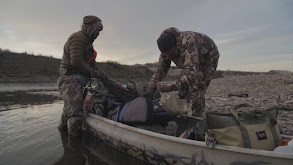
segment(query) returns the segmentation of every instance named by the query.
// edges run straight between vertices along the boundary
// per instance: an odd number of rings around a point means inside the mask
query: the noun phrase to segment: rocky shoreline
[[[224,112],[228,112],[230,108],[237,106],[245,106],[239,109],[243,111],[262,110],[268,109],[274,107],[278,109],[278,122],[280,126],[280,130],[282,134],[293,135],[293,73],[280,73],[276,74],[258,74],[252,75],[238,76],[224,75],[224,78],[214,79],[211,82],[206,94],[206,104],[205,111]],[[167,95],[169,94],[163,94],[163,97]],[[173,92],[172,94],[177,93]]]
[[[205,111],[228,112],[230,108],[237,106],[242,106],[241,111],[249,111],[257,109],[259,110],[263,110],[275,107],[279,110],[278,116],[278,120],[280,127],[281,134],[293,135],[293,73],[287,73],[263,74],[241,75],[236,76],[229,74],[224,74],[222,78],[213,79],[206,93],[206,104]],[[0,77],[0,82],[4,83],[31,82],[35,83],[50,82],[56,82],[58,76],[25,76],[19,77],[15,76],[13,77]],[[176,92],[169,93],[162,93],[162,101],[168,95],[176,94]],[[129,80],[118,80],[118,82],[126,82]],[[146,80],[138,80],[146,84],[147,84]]]

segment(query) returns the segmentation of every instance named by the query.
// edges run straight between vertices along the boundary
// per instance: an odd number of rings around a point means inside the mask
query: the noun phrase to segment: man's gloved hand
[[[157,90],[161,92],[170,92],[174,90],[175,89],[175,85],[173,84],[169,85],[165,84],[161,84],[157,86]]]
[[[95,78],[100,79],[104,81],[104,80],[108,80],[109,79],[105,72],[101,70],[97,71],[95,71]]]
[[[157,86],[157,84],[156,83],[152,81],[152,82],[149,83],[149,87],[150,91],[154,92],[156,90]]]

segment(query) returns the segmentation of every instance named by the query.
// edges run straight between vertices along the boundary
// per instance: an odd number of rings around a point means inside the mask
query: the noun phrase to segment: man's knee
[[[192,112],[192,116],[199,117],[203,117],[203,110],[193,110]]]
[[[202,117],[203,116],[202,113],[204,112],[205,104],[205,100],[204,96],[200,96],[202,97],[193,98],[191,101],[190,109],[192,112],[192,116],[198,117]]]
[[[69,117],[68,121],[67,119],[67,124],[68,134],[71,136],[78,136],[82,134],[82,130],[83,116],[71,116],[73,117]]]
[[[203,117],[204,107],[204,105],[203,105],[199,103],[200,104],[191,104],[190,106],[190,110],[189,115],[191,113],[192,116],[199,117]]]

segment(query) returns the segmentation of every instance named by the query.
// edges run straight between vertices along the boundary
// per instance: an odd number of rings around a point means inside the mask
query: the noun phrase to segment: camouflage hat
[[[157,43],[159,50],[163,53],[165,53],[169,51],[176,45],[176,41],[175,37],[168,33],[163,33],[165,34],[161,34],[157,41]]]
[[[101,21],[98,17],[90,15],[86,16],[83,18],[83,24],[90,24],[98,22],[102,22]]]
[[[89,25],[93,25],[93,30],[96,31],[94,30],[102,31],[103,29],[103,25],[101,21],[98,17],[90,15],[89,16],[85,16],[83,19],[83,24],[87,25],[91,24]]]

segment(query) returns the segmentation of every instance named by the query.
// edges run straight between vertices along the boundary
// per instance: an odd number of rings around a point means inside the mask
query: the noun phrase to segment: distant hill
[[[39,55],[39,56],[22,53],[15,53],[8,51],[0,51],[0,78],[5,80],[16,79],[16,78],[29,80],[30,77],[33,77],[33,80],[38,80],[38,76],[41,79],[46,79],[46,77],[50,77],[50,79],[56,79],[59,75],[58,71],[61,59],[57,59],[52,57],[43,56]],[[141,65],[122,65],[116,62],[102,62],[98,64],[101,70],[105,71],[108,76],[113,79],[128,79],[129,75],[133,78],[142,79],[140,78],[149,79],[152,75],[154,73],[145,66]]]
[[[39,55],[35,55],[24,53],[14,53],[8,50],[4,50],[0,49],[0,81],[7,81],[12,80],[19,81],[17,80],[32,81],[56,81],[59,75],[58,70],[61,60],[51,57]],[[99,65],[100,69],[106,72],[109,77],[114,80],[129,80],[129,76],[135,79],[140,79],[149,80],[153,74],[156,69],[156,63],[149,63],[142,65],[139,64],[135,65],[122,65],[117,62],[109,61],[107,62],[100,62]],[[225,75],[243,75],[260,74],[256,72],[227,71],[217,71],[213,78],[221,78]],[[169,71],[164,81],[172,81],[177,79],[183,69],[177,68],[179,67],[172,66]]]
[[[290,71],[284,70],[270,70],[269,73],[288,73]]]
[[[58,65],[60,65],[60,59],[56,59],[51,57],[39,56],[31,55],[27,54],[11,53],[0,53],[0,74],[3,75],[54,75],[58,74]]]
[[[217,70],[213,77],[214,79],[217,78],[222,78],[227,75],[228,76],[243,76],[248,75],[263,74],[267,72],[253,72],[237,71],[225,71]],[[175,66],[171,66],[171,67],[165,79],[166,80],[176,80],[181,73],[182,69],[179,68]],[[148,68],[154,72],[156,69],[156,67],[152,66]]]

